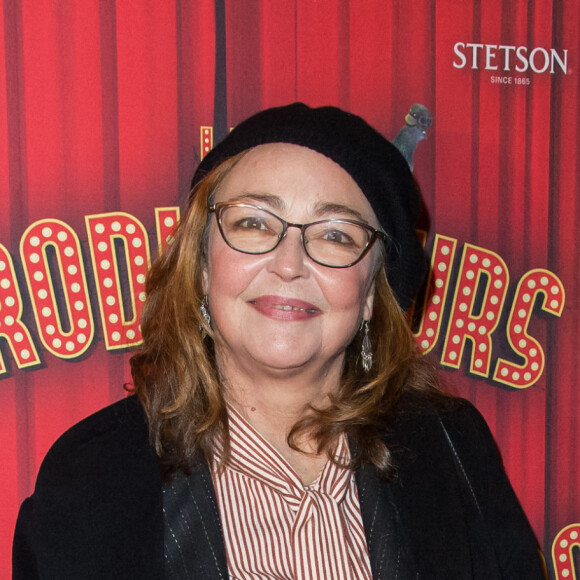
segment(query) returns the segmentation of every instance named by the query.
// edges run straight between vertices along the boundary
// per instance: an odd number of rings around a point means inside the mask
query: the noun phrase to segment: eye
[[[268,225],[264,219],[259,217],[252,216],[237,220],[233,225],[237,229],[263,230],[267,230],[270,229]]]
[[[326,231],[321,238],[324,242],[329,242],[342,245],[353,245],[354,242],[351,236],[340,230],[336,229]]]
[[[281,229],[281,224],[272,216],[266,213],[260,212],[255,213],[246,211],[240,212],[238,208],[232,207],[227,216],[227,220],[225,226],[228,232],[247,236],[251,235],[272,236],[278,236]]]

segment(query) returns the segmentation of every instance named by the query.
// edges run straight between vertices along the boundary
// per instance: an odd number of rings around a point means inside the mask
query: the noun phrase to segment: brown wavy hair
[[[202,318],[200,308],[203,299],[202,272],[207,259],[207,240],[209,225],[208,202],[245,152],[227,160],[209,174],[195,187],[190,205],[166,251],[153,264],[146,282],[147,297],[141,317],[143,345],[131,359],[133,387],[147,414],[151,441],[158,455],[164,479],[169,479],[180,470],[187,473],[194,462],[203,457],[212,460],[215,436],[222,435],[226,457],[229,450],[226,405],[219,378],[211,329]],[[351,455],[349,467],[354,468],[366,463],[374,464],[386,477],[392,473],[391,455],[381,436],[402,393],[411,390],[432,394],[437,393],[435,373],[420,354],[408,323],[387,282],[384,259],[380,259],[376,269],[373,314],[370,324],[370,336],[373,349],[373,367],[367,374],[363,369],[360,358],[362,336],[358,337],[347,347],[341,384],[325,409],[311,408],[309,413],[295,424],[288,435],[288,443],[294,449],[299,449],[297,443],[306,433],[317,442],[319,452],[331,453],[338,435],[343,433],[348,436]]]

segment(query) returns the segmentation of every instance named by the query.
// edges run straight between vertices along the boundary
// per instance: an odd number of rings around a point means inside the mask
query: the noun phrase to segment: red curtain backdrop
[[[131,348],[107,348],[109,333],[101,315],[98,257],[90,242],[85,217],[120,211],[145,225],[153,257],[157,248],[155,208],[179,205],[185,199],[194,169],[202,154],[201,127],[213,127],[215,138],[259,109],[299,100],[314,106],[333,104],[363,116],[389,139],[397,134],[412,103],[423,103],[433,115],[433,125],[415,153],[414,171],[423,191],[428,217],[427,249],[431,251],[436,234],[456,240],[440,328],[430,355],[443,360],[446,335],[456,313],[452,304],[456,285],[463,281],[462,256],[491,256],[507,273],[497,327],[490,334],[489,372],[483,373],[470,365],[481,343],[468,339],[456,365],[444,363],[444,379],[455,392],[472,400],[485,416],[496,437],[510,477],[551,565],[551,541],[567,526],[580,523],[579,380],[574,369],[580,348],[579,273],[580,269],[578,180],[579,98],[578,72],[580,8],[575,0],[471,0],[465,1],[301,0],[274,2],[267,0],[149,0],[143,3],[108,0],[0,0],[0,194],[4,209],[0,214],[0,350],[5,371],[0,374],[2,509],[0,529],[0,577],[8,576],[12,533],[19,503],[31,493],[41,460],[54,440],[73,423],[124,395]],[[43,341],[43,313],[35,310],[36,281],[26,279],[28,245],[20,242],[29,226],[46,219],[67,223],[78,237],[95,332],[83,354],[71,357],[55,356]],[[528,388],[514,388],[492,377],[499,358],[520,366],[526,362],[508,332],[518,282],[532,270],[547,270],[551,289],[560,280],[566,300],[560,292],[560,306],[542,308],[543,293],[535,294],[526,332],[540,344],[544,362],[540,378]],[[39,363],[27,365],[14,354],[14,327],[7,320],[16,287],[20,293],[22,325],[28,329]],[[467,44],[523,47],[532,64],[523,72],[515,50],[468,48]],[[485,285],[497,281],[492,269],[479,275],[479,302],[487,305]],[[125,314],[139,310],[140,300],[125,297]],[[541,72],[552,48],[566,65],[553,61]],[[127,289],[131,273],[120,273],[120,284]],[[55,288],[56,301],[67,292]]]

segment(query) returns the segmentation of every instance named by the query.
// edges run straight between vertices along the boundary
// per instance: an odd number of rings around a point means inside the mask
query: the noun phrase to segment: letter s
[[[516,56],[518,60],[523,64],[519,65],[516,65],[515,70],[518,72],[526,72],[529,65],[527,57],[527,47],[523,46],[519,46],[516,50]]]
[[[465,49],[465,43],[459,42],[454,45],[454,52],[460,60],[460,62],[453,61],[453,67],[461,69],[465,67],[466,63],[466,58],[461,49]]]

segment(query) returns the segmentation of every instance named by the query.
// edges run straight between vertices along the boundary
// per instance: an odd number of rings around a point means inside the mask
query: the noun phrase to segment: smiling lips
[[[265,295],[249,301],[248,303],[256,309],[260,313],[273,319],[285,321],[299,321],[309,319],[317,316],[322,313],[317,307],[310,303],[295,299],[278,296],[269,295]]]

